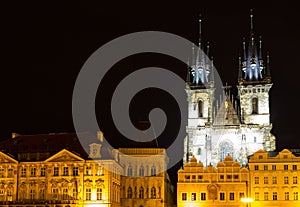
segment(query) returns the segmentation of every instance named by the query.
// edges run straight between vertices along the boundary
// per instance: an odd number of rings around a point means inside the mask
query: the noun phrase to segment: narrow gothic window
[[[132,188],[130,186],[127,191],[127,198],[132,198]]]
[[[140,168],[140,173],[139,171],[140,176],[144,176],[144,167],[142,165]]]
[[[198,115],[199,117],[203,117],[203,102],[204,101],[200,100],[198,102]]]
[[[258,100],[255,96],[253,99],[252,97],[252,114],[258,114]]]
[[[156,191],[155,187],[152,187],[151,190],[151,198],[156,198]]]
[[[151,169],[151,176],[156,176],[156,170],[155,166],[152,166]]]
[[[139,198],[144,198],[144,191],[143,187],[140,187],[139,192]]]
[[[132,176],[132,167],[130,166],[129,165],[127,175],[130,176]]]

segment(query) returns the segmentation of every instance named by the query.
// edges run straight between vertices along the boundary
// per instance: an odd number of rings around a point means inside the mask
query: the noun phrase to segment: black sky
[[[165,1],[161,3],[150,1],[142,1],[138,4],[130,3],[103,3],[99,1],[80,2],[82,3],[65,3],[56,5],[38,4],[18,4],[5,6],[3,15],[1,19],[2,31],[2,74],[0,79],[1,97],[1,116],[0,139],[9,138],[11,133],[32,134],[58,132],[74,132],[71,112],[73,87],[78,73],[86,60],[92,53],[104,44],[120,36],[133,32],[152,30],[174,33],[197,43],[198,39],[198,17],[201,12],[203,19],[203,39],[210,42],[211,53],[214,57],[214,63],[223,81],[235,87],[237,80],[237,60],[242,47],[242,38],[249,36],[249,10],[254,8],[254,29],[257,36],[262,34],[264,51],[270,51],[272,80],[274,84],[271,91],[271,121],[273,125],[272,133],[277,137],[277,148],[300,148],[300,140],[297,134],[298,120],[300,113],[298,108],[299,104],[299,39],[300,35],[298,9],[288,2],[272,3],[264,1],[258,2],[218,3],[217,1],[209,3],[203,1],[191,2],[183,1],[178,3]],[[131,71],[148,66],[160,66],[165,67],[175,72],[184,78],[186,71],[185,65],[169,57],[145,54],[134,56],[118,63],[105,80],[105,84],[98,90],[101,96],[97,97],[97,110],[99,123],[107,138],[114,137],[113,146],[126,146],[127,141],[115,130],[109,116],[109,99],[112,94],[114,85],[123,77]],[[148,91],[135,99],[131,108],[133,120],[143,120],[153,106],[160,106],[165,109],[170,117],[168,128],[159,139],[160,147],[167,147],[174,134],[172,127],[177,126],[178,115],[172,111],[177,109],[172,100],[163,91]],[[121,72],[117,72],[119,68],[124,68]],[[155,95],[156,99],[151,98]]]

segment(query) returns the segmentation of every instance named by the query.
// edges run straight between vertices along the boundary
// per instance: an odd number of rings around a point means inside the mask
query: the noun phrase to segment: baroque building
[[[206,167],[194,157],[191,158],[190,162],[185,163],[183,169],[178,170],[177,195],[177,207],[194,206],[201,206],[205,207],[214,206],[243,206],[241,199],[247,197],[249,192],[248,193],[249,172],[247,168],[241,166],[239,162],[233,161],[232,157],[229,155],[225,157],[224,162],[219,161],[216,168],[211,164]]]
[[[82,206],[140,207],[147,206],[169,206],[173,202],[172,197],[173,189],[170,180],[166,171],[166,167],[168,159],[165,149],[138,148],[123,148],[119,150],[111,148],[103,139],[103,134],[99,131],[96,136],[89,133],[83,133],[83,135],[90,144],[88,148],[84,148],[75,133],[67,133],[32,135],[23,135],[13,134],[13,138],[0,142],[0,205],[9,206],[55,206],[59,207]],[[148,161],[141,163],[141,157],[145,157]],[[131,174],[124,174],[124,172],[129,172],[131,167]],[[132,190],[130,197],[129,193],[129,186]],[[141,167],[145,167],[142,174]],[[136,172],[139,168],[139,174]]]
[[[250,18],[251,20],[250,35],[247,45],[245,39],[243,42],[243,55],[239,59],[237,93],[236,99],[231,93],[230,87],[226,85],[223,89],[218,88],[215,82],[216,76],[214,70],[213,61],[209,59],[209,44],[207,47],[206,53],[202,51],[203,47],[201,40],[201,19],[200,22],[200,34],[198,51],[193,51],[192,63],[188,68],[186,85],[186,89],[188,105],[188,117],[187,136],[184,141],[184,153],[183,162],[185,163],[192,157],[202,161],[205,167],[211,164],[215,166],[229,154],[240,162],[244,167],[247,163],[247,157],[260,149],[268,151],[275,150],[275,137],[271,134],[272,124],[270,121],[269,95],[272,84],[269,63],[269,55],[264,58],[262,50],[262,42],[261,37],[258,42],[253,30],[253,16],[251,12]],[[220,97],[218,96],[217,90],[221,90]]]

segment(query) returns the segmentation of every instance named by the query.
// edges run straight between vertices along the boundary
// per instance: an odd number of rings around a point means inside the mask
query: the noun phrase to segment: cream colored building
[[[91,142],[87,148],[79,141],[75,133],[61,133],[57,134],[27,135],[13,135],[13,138],[0,142],[0,206],[28,206],[32,207],[39,206],[59,207],[82,206],[86,206],[90,207],[95,206],[119,207],[123,206],[128,207],[153,206],[153,203],[163,206],[167,206],[168,199],[166,199],[167,191],[172,188],[166,172],[159,171],[166,169],[167,156],[164,149],[121,149],[122,152],[132,154],[131,152],[144,153],[150,152],[153,157],[145,163],[145,176],[137,177],[123,176],[125,171],[124,167],[129,167],[123,154],[120,156],[119,150],[111,149],[103,140],[103,134],[99,132],[97,137],[87,133],[83,135]],[[124,196],[128,191],[128,186],[132,186],[133,194],[135,193],[135,187],[144,187],[144,195],[139,198],[133,196],[131,200]],[[141,166],[138,162],[130,162],[131,169],[137,169],[136,165]],[[151,176],[153,166],[156,166],[156,173]],[[156,152],[163,152],[154,159],[153,159]],[[154,186],[156,190],[155,193],[151,191]],[[149,165],[149,172],[146,170]],[[132,170],[134,176],[136,172]]]
[[[300,206],[299,196],[300,196],[299,180],[300,176],[300,161],[299,150],[289,150],[285,149],[278,153],[274,152],[267,152],[262,150],[258,151],[251,156],[249,160],[250,181],[251,191],[251,196],[254,200],[251,206],[260,207],[272,207],[287,206],[291,207],[295,206]]]
[[[241,198],[248,197],[248,190],[249,172],[247,168],[241,168],[240,162],[235,162],[229,154],[223,162],[218,162],[216,169],[213,165],[211,165],[204,167],[202,163],[197,161],[195,157],[191,158],[190,163],[185,163],[184,168],[178,171],[177,196],[177,207],[192,207],[201,206],[205,207],[220,206],[244,206],[245,204],[241,202]]]
[[[120,162],[124,169],[124,175],[121,180],[122,184],[121,205],[125,207],[147,207],[145,206],[153,207],[151,206],[159,207],[172,206],[173,202],[173,196],[174,190],[167,172],[168,156],[167,158],[166,150],[161,148],[120,148]]]

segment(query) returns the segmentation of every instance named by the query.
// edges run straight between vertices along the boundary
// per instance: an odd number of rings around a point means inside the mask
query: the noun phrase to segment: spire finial
[[[270,65],[270,56],[268,51],[267,54],[267,60],[266,73],[266,77],[268,82],[271,82]]]
[[[207,43],[207,55],[209,59],[209,49],[210,45],[209,44],[209,40]]]
[[[189,85],[190,81],[190,62],[188,57],[187,64],[187,74],[186,81]]]
[[[251,20],[250,24],[251,28],[249,29],[251,29],[251,33],[253,33],[253,9],[250,9],[250,20]]]
[[[202,27],[201,29],[202,24],[201,26],[202,22],[202,18],[200,13],[199,16],[199,42],[198,43],[200,48],[201,44],[202,32]]]

